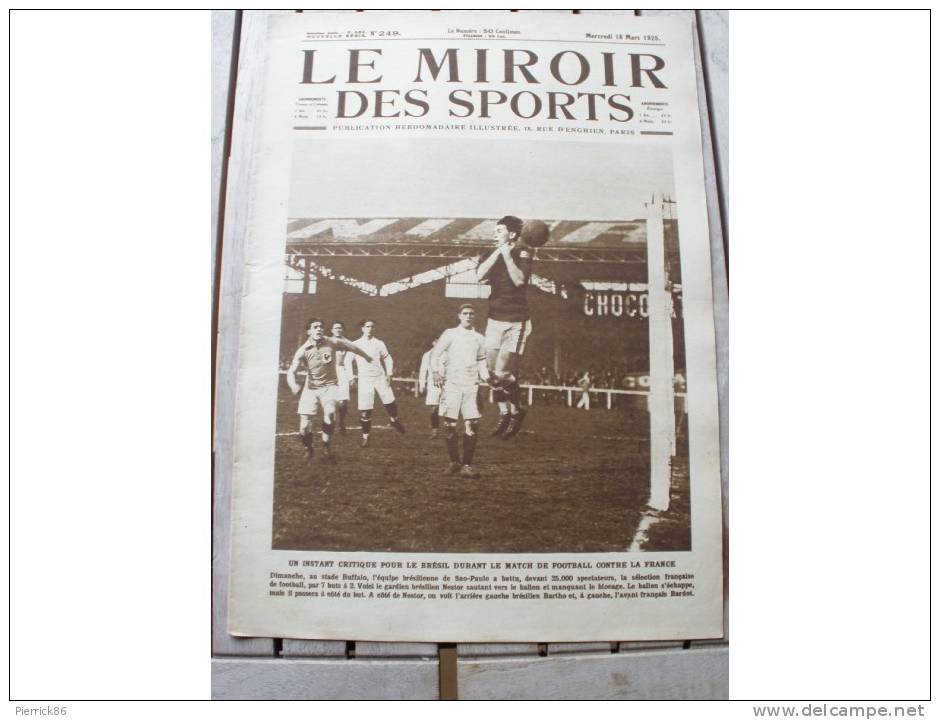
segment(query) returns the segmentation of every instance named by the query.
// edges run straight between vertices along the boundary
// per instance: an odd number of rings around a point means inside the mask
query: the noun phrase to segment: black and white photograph
[[[281,326],[272,545],[273,549],[417,552],[568,552],[679,551],[691,548],[681,279],[670,147],[664,144],[623,146],[602,155],[585,143],[566,143],[547,157],[525,142],[407,140],[324,144],[298,138],[295,146]],[[668,422],[665,502],[652,496],[651,426]],[[657,388],[669,408],[656,417],[651,392],[652,353],[671,382]],[[665,277],[671,291],[665,303],[651,303],[647,287],[651,266]],[[328,190],[316,181],[331,167]],[[380,152],[383,170],[376,171],[374,159]]]

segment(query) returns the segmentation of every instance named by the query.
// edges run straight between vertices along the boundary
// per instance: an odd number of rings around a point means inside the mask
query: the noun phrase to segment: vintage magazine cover
[[[242,636],[419,641],[569,641],[707,638],[722,636],[722,566],[716,375],[706,203],[690,24],[680,19],[527,14],[372,12],[364,14],[305,13],[270,17],[251,186],[237,383],[229,633]]]

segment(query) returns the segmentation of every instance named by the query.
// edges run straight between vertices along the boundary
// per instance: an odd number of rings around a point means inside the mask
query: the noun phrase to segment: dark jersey
[[[504,258],[499,257],[486,277],[491,289],[489,301],[489,318],[510,322],[525,321],[529,319],[526,295],[526,290],[531,273],[533,250],[526,245],[516,244],[510,252],[512,259],[522,272],[525,279],[521,285],[516,286],[510,276]]]

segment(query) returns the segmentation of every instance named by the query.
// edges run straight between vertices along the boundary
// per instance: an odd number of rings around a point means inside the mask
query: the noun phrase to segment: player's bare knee
[[[496,368],[499,355],[499,350],[486,350],[486,359],[487,365],[490,371],[494,372]]]
[[[469,436],[473,436],[477,434],[479,424],[479,420],[465,420],[465,433]]]

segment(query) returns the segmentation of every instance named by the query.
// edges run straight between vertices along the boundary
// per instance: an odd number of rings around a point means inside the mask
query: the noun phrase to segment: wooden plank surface
[[[517,656],[528,655],[533,657],[538,656],[538,643],[457,643],[457,652],[459,657],[482,657],[512,655]]]
[[[680,650],[666,650],[613,654],[585,654],[525,659],[498,659],[458,660],[458,697],[465,700],[589,699],[642,700],[728,699],[728,648],[723,646]]]
[[[217,658],[212,661],[212,698],[220,700],[325,700],[363,699],[386,700],[432,700],[438,698],[438,664],[436,660],[336,660]]]
[[[355,646],[355,658],[370,658],[415,657],[434,658],[438,657],[438,644],[429,642],[386,642],[356,641]]]
[[[616,642],[568,642],[564,643],[548,643],[546,648],[548,656],[561,654],[584,653],[599,653],[619,651],[619,644]]]
[[[283,639],[282,644],[281,657],[325,657],[346,658],[346,641],[328,640],[313,640]]]
[[[685,645],[683,641],[664,640],[662,641],[622,641],[618,643],[618,648],[619,652],[628,652],[643,651],[652,649],[681,648]]]

